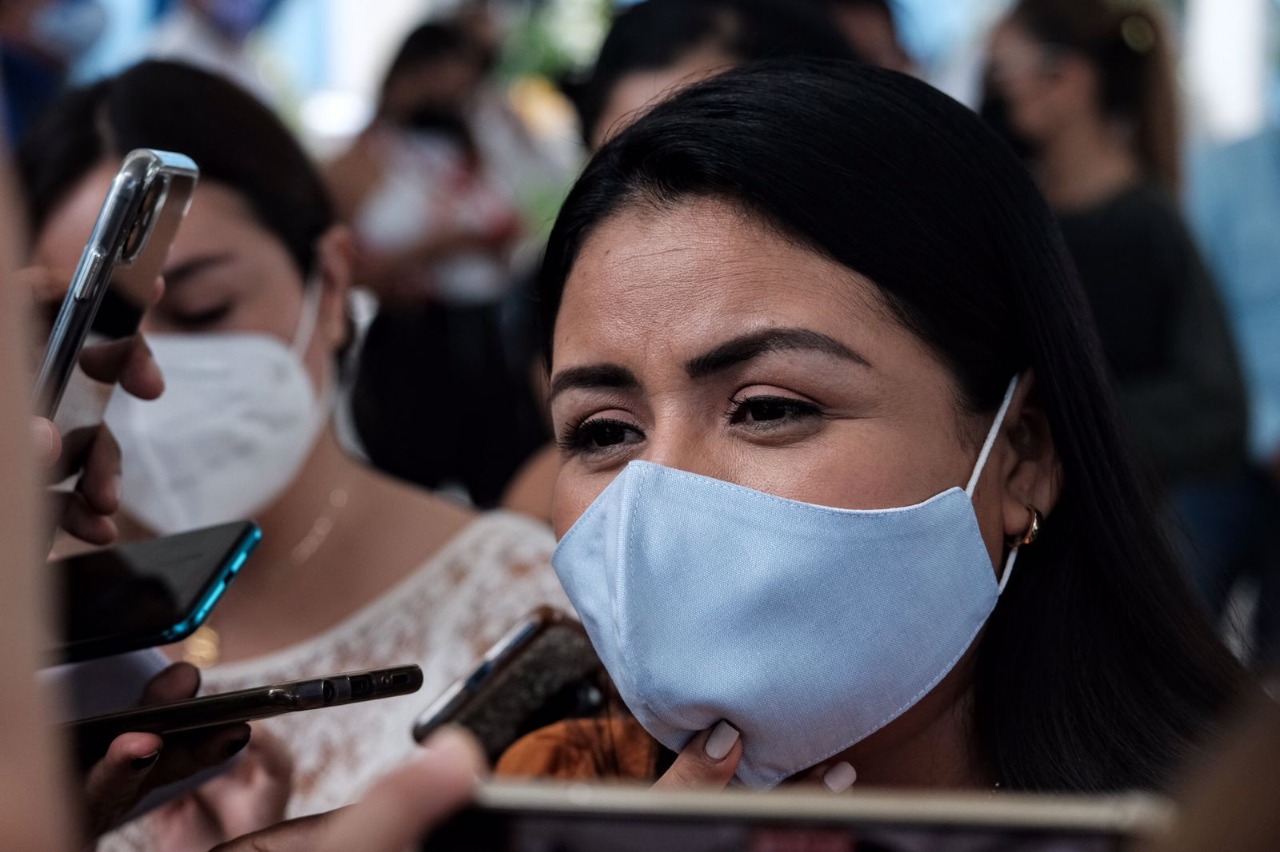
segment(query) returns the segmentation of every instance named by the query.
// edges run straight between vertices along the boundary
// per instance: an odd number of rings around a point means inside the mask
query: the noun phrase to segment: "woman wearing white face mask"
[[[438,694],[516,619],[541,602],[564,600],[548,564],[553,542],[547,529],[514,515],[473,513],[375,474],[344,453],[328,418],[348,329],[344,309],[350,259],[349,235],[334,223],[321,184],[304,154],[280,123],[243,91],[200,71],[165,63],[147,63],[61,100],[20,151],[22,177],[32,206],[37,263],[63,271],[73,265],[121,153],[137,146],[184,151],[201,165],[202,183],[168,260],[165,295],[143,326],[167,381],[166,394],[154,405],[116,399],[107,417],[123,448],[125,527],[142,536],[251,516],[264,528],[263,544],[186,653],[206,664],[206,692],[385,664],[418,662],[427,676],[422,695]],[[285,741],[292,764],[292,796],[279,792],[288,761],[267,761],[199,794],[203,798],[150,821],[166,850],[205,843],[273,821],[345,804],[379,771],[402,758],[421,698],[408,698],[274,720],[263,727]],[[463,416],[440,399],[440,417]],[[194,817],[212,812],[222,824]]]
[[[1013,157],[966,108],[909,77],[845,64],[796,62],[731,71],[674,95],[601,148],[566,201],[549,242],[540,288],[549,338],[551,412],[563,459],[552,508],[560,543],[553,562],[636,724],[568,722],[532,735],[505,754],[497,773],[583,779],[611,775],[660,779],[664,785],[823,781],[835,791],[858,785],[1078,791],[1160,787],[1245,678],[1198,610],[1160,533],[1159,517],[1125,445],[1087,309],[1048,207]]]

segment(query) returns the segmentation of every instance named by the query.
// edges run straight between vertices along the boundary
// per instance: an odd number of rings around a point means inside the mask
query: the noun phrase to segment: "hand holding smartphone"
[[[60,423],[59,409],[80,368],[86,378],[111,387],[118,378],[119,359],[93,346],[134,336],[174,237],[190,205],[199,174],[196,164],[183,154],[139,148],[125,157],[100,211],[53,324],[35,379],[34,402],[36,413],[55,420],[66,437],[78,426],[97,425],[107,400],[102,393],[77,403],[99,403],[92,424]]]
[[[82,761],[95,759],[115,737],[127,732],[155,733],[165,736],[268,718],[284,714],[381,699],[413,693],[422,687],[422,670],[415,664],[325,676],[199,697],[171,703],[144,707],[77,720],[66,725],[75,740]]]
[[[470,674],[456,682],[415,721],[412,734],[419,744],[445,724],[457,724],[469,730],[479,740],[490,763],[494,762],[518,739],[528,733],[567,718],[595,715],[606,703],[605,671],[581,623],[552,607],[540,607],[509,631],[484,657]]]

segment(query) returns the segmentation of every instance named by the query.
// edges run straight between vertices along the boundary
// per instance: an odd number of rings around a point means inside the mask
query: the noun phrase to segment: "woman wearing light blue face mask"
[[[20,151],[21,174],[32,209],[35,261],[63,272],[75,262],[122,151],[141,146],[182,151],[199,163],[202,181],[166,264],[164,297],[145,317],[143,330],[166,380],[166,392],[154,403],[114,398],[106,417],[123,450],[122,533],[167,533],[239,518],[255,518],[264,530],[263,542],[210,618],[210,628],[171,653],[205,664],[206,691],[220,691],[328,672],[416,662],[425,670],[424,694],[439,694],[512,624],[541,602],[564,603],[548,559],[555,543],[547,528],[511,514],[475,513],[372,472],[338,446],[330,416],[348,329],[345,312],[351,249],[346,230],[336,225],[318,175],[283,125],[249,95],[202,71],[167,63],[144,63],[115,78],[65,96]],[[260,726],[283,741],[284,754],[268,753],[256,733],[242,765],[249,767],[132,830],[125,847],[202,848],[277,820],[348,804],[373,776],[402,759],[419,702],[363,704]],[[440,399],[440,416],[458,416]],[[405,387],[405,393],[433,393],[430,388]]]
[[[1160,786],[1244,679],[1185,589],[1115,414],[1088,313],[1049,211],[1018,162],[974,114],[923,84],[896,74],[835,64],[781,64],[730,72],[673,96],[601,149],[568,199],[551,238],[541,284],[551,359],[551,409],[563,457],[554,502],[557,570],[633,718],[642,726],[565,724],[520,742],[497,767],[500,774],[657,776],[667,756],[680,752],[660,784],[741,782],[759,788],[808,777],[842,790],[852,784],[1091,791]]]

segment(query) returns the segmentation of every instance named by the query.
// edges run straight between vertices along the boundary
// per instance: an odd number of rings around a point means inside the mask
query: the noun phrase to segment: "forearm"
[[[43,526],[31,440],[31,424],[27,402],[30,392],[24,367],[28,362],[25,294],[11,285],[11,272],[16,268],[21,230],[8,176],[0,166],[0,297],[0,396],[7,401],[0,409],[0,569],[3,585],[0,614],[0,681],[7,686],[0,690],[0,821],[7,849],[70,849],[74,820],[66,785],[69,776],[61,749],[48,722],[51,715],[45,693],[37,687],[36,672],[48,647],[49,611],[37,533]]]

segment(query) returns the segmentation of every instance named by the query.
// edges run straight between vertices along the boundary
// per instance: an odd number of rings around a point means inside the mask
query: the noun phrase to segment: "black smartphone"
[[[491,763],[523,735],[563,719],[596,715],[606,704],[605,672],[582,625],[570,616],[551,607],[542,607],[530,614],[497,642],[470,674],[455,683],[416,719],[411,734],[420,743],[442,725],[455,724],[467,728],[478,738]]]
[[[135,334],[174,237],[190,205],[199,174],[196,164],[183,154],[140,148],[129,153],[124,159],[98,215],[61,306],[48,331],[48,338],[37,370],[34,391],[34,411],[53,420],[63,435],[64,455],[74,459],[92,442],[117,378],[118,364],[94,355],[94,348]]]
[[[489,852],[594,852],[605,848],[614,852],[777,852],[781,850],[812,850],[824,852],[919,852],[923,850],[964,850],[968,852],[1120,852],[1169,829],[1173,808],[1162,800],[1141,794],[1101,797],[1034,795],[857,793],[837,797],[825,792],[661,791],[622,785],[552,785],[495,783],[482,788],[476,804],[452,818],[422,842],[421,852],[459,852],[483,849]]]
[[[82,719],[67,724],[74,738],[83,764],[102,754],[116,736],[128,732],[145,732],[168,735],[266,718],[283,714],[387,698],[416,692],[423,684],[422,670],[414,664],[394,667],[332,675],[193,698],[167,704],[144,707]]]
[[[60,606],[60,644],[54,651],[56,663],[76,662],[179,641],[199,627],[261,539],[261,531],[252,522],[238,521],[76,555],[50,563]]]

